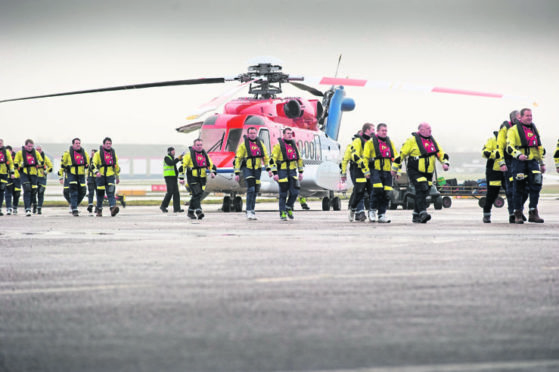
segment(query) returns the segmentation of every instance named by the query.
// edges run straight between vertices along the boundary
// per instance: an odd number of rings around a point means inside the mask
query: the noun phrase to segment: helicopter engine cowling
[[[337,140],[338,138],[342,115],[342,111],[352,111],[355,107],[355,101],[351,98],[346,98],[345,95],[346,94],[344,89],[341,85],[340,87],[336,88],[330,100],[328,108],[328,115],[326,123],[324,130],[328,137],[332,138],[333,140]]]
[[[283,110],[285,114],[288,118],[294,119],[299,117],[302,116],[303,112],[302,108],[300,104],[297,100],[293,99],[292,99],[288,101],[283,105]]]

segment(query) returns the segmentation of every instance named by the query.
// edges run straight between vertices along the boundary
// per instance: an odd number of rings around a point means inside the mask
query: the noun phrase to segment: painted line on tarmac
[[[316,370],[308,372],[396,372],[394,371],[403,372],[478,372],[487,371],[489,372],[498,371],[539,370],[537,371],[556,370],[555,367],[559,367],[559,360],[522,360],[520,361],[500,361],[490,362],[468,363],[447,364],[433,365],[405,366],[376,367],[352,369],[328,370]]]
[[[312,281],[328,279],[342,279],[365,278],[380,278],[403,277],[449,275],[454,275],[460,272],[458,271],[432,271],[428,272],[411,272],[389,273],[374,273],[352,274],[335,275],[325,274],[302,276],[279,277],[263,278],[253,280],[258,283],[276,283],[285,282],[308,281]]]
[[[115,284],[113,285],[83,286],[69,287],[42,288],[24,289],[8,289],[0,290],[0,295],[13,295],[36,294],[63,293],[77,292],[92,291],[97,291],[118,289],[137,288],[148,287],[153,285],[151,284]]]

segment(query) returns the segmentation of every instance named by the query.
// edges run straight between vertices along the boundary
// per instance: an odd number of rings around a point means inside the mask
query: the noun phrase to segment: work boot
[[[514,224],[515,222],[515,215],[513,214],[511,215],[509,215],[509,222],[510,224]]]
[[[175,210],[172,212],[177,213],[183,213],[184,211],[184,209],[178,209],[180,210]]]
[[[18,214],[18,209],[19,208],[15,207],[13,209],[13,214],[16,215]]]
[[[205,216],[202,210],[200,209],[195,210],[196,216],[198,220],[202,220],[204,217]]]
[[[35,204],[33,204],[32,211],[33,214],[36,214],[37,212],[37,205]]]
[[[529,210],[529,215],[528,222],[539,223],[544,223],[544,219],[540,218],[539,213],[538,215],[538,211],[536,208],[534,209]]]
[[[305,202],[301,203],[301,206],[303,210],[310,210],[310,208],[307,203],[303,203]]]
[[[392,221],[385,215],[387,214],[380,214],[378,217],[378,223],[389,223]]]
[[[515,217],[515,224],[523,224],[524,222],[522,218],[522,211],[518,210],[516,210],[514,211]]]
[[[419,214],[414,212],[412,216],[412,222],[415,223],[421,223],[421,221],[419,215]]]
[[[294,219],[294,217],[292,209],[288,208],[287,211],[287,217],[290,219]]]
[[[362,222],[366,220],[367,218],[367,217],[364,211],[360,211],[355,214],[355,219],[358,221]]]
[[[349,222],[354,222],[355,220],[355,210],[351,209],[349,211],[349,218],[348,216]]]
[[[42,208],[40,207],[37,208],[37,213],[38,215],[42,215]]]
[[[31,210],[26,210],[26,217],[30,217],[32,215]]]
[[[369,221],[372,223],[376,222],[376,210],[372,209],[370,211],[369,209],[368,215]],[[380,219],[380,214],[379,217]]]
[[[187,218],[188,217],[191,219],[196,219],[196,214],[195,216],[194,211],[189,209],[187,214]]]
[[[12,215],[12,210],[13,209],[9,208],[8,207],[6,215]]]
[[[522,219],[525,223],[527,220],[527,218],[526,217],[522,212],[521,217],[522,215]]]
[[[168,209],[161,206],[160,207],[159,209],[164,213],[168,213]]]
[[[119,207],[115,205],[116,206],[110,207],[111,216],[113,217],[116,216],[119,212]]]
[[[427,211],[422,211],[421,213],[420,211],[419,218],[421,223],[426,223],[431,219],[431,215],[426,212]]]
[[[77,209],[73,209],[75,210],[72,210],[72,215],[76,217],[80,216],[79,215],[79,213]]]
[[[102,209],[96,207],[95,210],[97,218],[98,217],[102,217]]]
[[[283,221],[287,221],[287,213],[285,211],[281,211],[280,214],[280,219]]]
[[[90,213],[90,215],[93,211],[93,205],[91,204],[89,204],[87,208],[88,213]]]
[[[0,216],[4,216],[4,215],[1,209],[0,210]]]
[[[482,221],[484,222],[482,223],[491,223],[491,214],[488,214],[484,213]]]

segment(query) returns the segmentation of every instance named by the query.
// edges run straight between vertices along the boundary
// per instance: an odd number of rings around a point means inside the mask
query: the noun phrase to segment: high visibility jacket
[[[90,162],[89,156],[86,151],[82,147],[80,151],[76,151],[72,148],[68,149],[70,150],[65,151],[62,157],[61,166],[65,167],[68,173],[76,175],[85,175]],[[80,158],[79,163],[77,162]]]
[[[388,137],[383,140],[374,135],[373,135],[371,139],[366,142],[363,154],[364,163],[368,170],[391,171],[392,162],[398,155],[393,143]]]
[[[234,167],[235,174],[240,174],[241,168],[243,165],[250,169],[259,169],[263,166],[268,164],[270,159],[265,145],[260,139],[256,138],[256,140],[252,141],[245,136],[245,141],[240,144],[237,149]],[[247,151],[247,146],[252,147],[252,150]],[[259,153],[259,156],[253,156],[253,153]]]
[[[288,147],[285,145],[285,141],[281,138],[278,143],[273,147],[272,154],[269,165],[269,169],[275,174],[277,174],[278,169],[285,170],[298,170],[299,173],[303,173],[304,164],[294,140],[291,140],[288,144],[295,153],[296,154],[291,153],[297,159],[289,160],[287,158],[287,151]]]
[[[28,175],[38,175],[38,169],[39,165],[43,160],[40,154],[34,149],[30,152],[23,149],[17,152],[14,160],[14,164],[18,167],[19,170]]]
[[[99,172],[102,176],[118,176],[120,172],[120,168],[118,162],[118,157],[115,152],[113,147],[110,151],[105,151],[102,145],[99,150],[94,154],[93,162],[95,173]],[[112,161],[112,164],[107,164],[107,159],[111,159],[109,160]]]
[[[559,167],[559,139],[558,139],[556,148],[553,158],[554,156],[554,160],[556,168]]]
[[[187,179],[189,184],[193,183],[191,178],[206,178],[209,172],[216,174],[217,170],[211,159],[204,150],[201,152],[197,152],[190,148],[190,151],[185,154],[182,161],[184,173],[187,175]],[[204,166],[200,166],[201,162],[206,164]]]
[[[43,153],[45,152],[40,152],[42,159],[43,157],[43,161],[42,163],[38,169],[39,173],[38,174],[39,177],[46,177],[47,174],[52,172],[53,169],[53,165],[50,159]]]
[[[404,159],[408,158],[408,166],[419,172],[426,173],[433,173],[435,169],[435,159],[436,159],[443,164],[449,165],[449,157],[438,144],[432,136],[428,138],[433,144],[435,148],[428,151],[424,148],[420,147],[421,137],[418,133],[412,133],[412,137],[408,138],[402,147],[399,155],[395,159],[392,166],[392,171],[399,171],[402,163]]]
[[[177,176],[178,171],[177,173],[176,165],[179,161],[179,158],[175,159],[171,154],[167,154],[169,155],[166,155],[163,161],[163,176],[166,177],[173,177]]]
[[[5,147],[1,147],[0,150],[0,174],[9,175],[15,174],[14,173],[14,163],[11,152],[7,149]]]
[[[505,164],[503,156],[501,152],[498,147],[498,143],[497,141],[498,135],[494,135],[488,139],[482,150],[482,157],[487,159],[486,168],[487,170],[500,171],[500,166]]]
[[[367,136],[363,136],[361,135],[354,139],[351,145],[351,149],[350,162],[358,167],[362,170],[364,174],[368,174],[368,165],[364,161],[362,157],[364,148],[366,143],[370,138]]]
[[[340,166],[341,172],[341,176],[346,176],[347,171],[347,167],[349,163],[350,162],[352,149],[351,148],[352,144],[348,144],[346,147]]]
[[[512,157],[517,158],[523,154],[527,156],[529,160],[537,160],[540,164],[544,164],[544,149],[542,145],[539,133],[534,124],[526,126],[525,124],[518,123],[507,131],[507,151]],[[524,134],[526,129],[527,131],[528,135]]]
[[[508,159],[512,158],[510,154],[506,151],[507,147],[507,134],[509,129],[515,125],[509,121],[505,121],[501,124],[497,137],[497,147],[504,159]]]

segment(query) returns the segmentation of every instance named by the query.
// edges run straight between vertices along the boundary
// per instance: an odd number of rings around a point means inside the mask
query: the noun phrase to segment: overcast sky
[[[247,61],[255,56],[270,55],[282,59],[286,73],[309,76],[334,76],[339,53],[343,55],[339,76],[441,86],[526,96],[525,100],[506,100],[356,88],[347,88],[348,95],[356,100],[356,110],[345,114],[340,135],[344,144],[365,121],[388,123],[390,136],[399,144],[424,120],[432,124],[434,134],[446,151],[478,151],[511,110],[530,106],[535,99],[534,121],[540,129],[546,147],[551,151],[559,134],[559,1],[532,0],[408,1],[386,0],[343,1],[317,0],[240,1],[120,0],[103,1],[61,0],[0,0],[0,99],[128,84],[205,77],[231,76],[246,71]],[[40,142],[65,142],[78,135],[86,143],[95,143],[110,135],[115,143],[185,143],[192,138],[176,133],[175,128],[186,123],[186,117],[199,106],[228,89],[227,85],[216,84],[92,94],[0,104],[0,136],[6,143],[18,146],[28,137]],[[300,91],[286,87],[286,95],[305,95]]]

